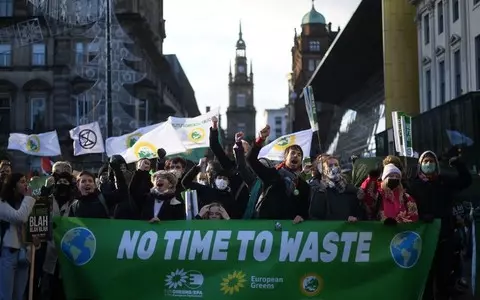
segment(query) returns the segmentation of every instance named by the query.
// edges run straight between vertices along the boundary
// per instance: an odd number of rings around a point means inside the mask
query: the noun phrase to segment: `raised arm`
[[[202,168],[206,163],[206,158],[202,158],[197,165],[190,169],[184,176],[181,182],[183,187],[186,189],[195,189],[198,185],[195,181],[195,179],[200,172]]]
[[[165,169],[165,165],[166,161],[165,156],[166,158],[166,151],[162,148],[161,148],[157,150],[156,168],[156,171],[163,170]]]
[[[464,163],[458,157],[454,157],[450,159],[449,164],[453,167],[457,169],[458,175],[455,177],[446,178],[445,182],[447,186],[453,190],[458,191],[464,190],[470,186],[472,182],[472,178],[470,173],[468,169]]]
[[[245,152],[244,148],[242,144],[242,140],[244,135],[243,132],[238,132],[235,136],[236,143],[233,149],[235,152],[235,156],[237,168],[240,175],[249,188],[251,189],[257,178],[256,176],[250,169],[247,165],[245,157]]]
[[[236,166],[234,161],[233,161],[227,156],[219,142],[218,133],[218,118],[214,116],[212,119],[212,127],[210,128],[209,145],[211,150],[219,162],[223,169],[229,171],[234,170]]]
[[[252,169],[261,180],[265,183],[270,183],[276,180],[279,175],[276,169],[265,166],[258,160],[258,156],[261,149],[266,139],[269,135],[270,131],[270,127],[267,125],[260,133],[260,135],[254,142],[251,149],[247,155],[246,159],[248,163]]]

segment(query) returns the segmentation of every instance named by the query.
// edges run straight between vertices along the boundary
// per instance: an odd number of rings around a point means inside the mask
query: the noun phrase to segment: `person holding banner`
[[[340,164],[337,158],[327,155],[319,155],[314,163],[313,177],[309,183],[311,188],[309,213],[311,219],[319,220],[342,221],[356,222],[360,217],[360,202],[357,196],[357,188],[348,183],[341,171]]]
[[[219,203],[214,202],[210,204],[203,206],[198,215],[195,219],[217,220],[229,220],[230,218],[228,214],[222,205]]]
[[[457,169],[458,176],[454,177],[444,176],[440,171],[439,161],[435,153],[431,151],[426,151],[420,155],[418,162],[418,168],[417,175],[414,179],[410,181],[409,192],[416,201],[420,220],[431,222],[435,219],[441,219],[441,229],[435,256],[425,290],[423,299],[428,300],[432,299],[435,294],[436,299],[448,299],[450,294],[450,288],[452,285],[451,276],[453,269],[454,255],[454,231],[455,227],[452,212],[455,192],[456,193],[469,187],[472,181],[470,173],[468,169],[458,156],[451,157],[448,164]]]
[[[5,300],[23,300],[29,276],[30,262],[30,247],[24,243],[24,224],[26,223],[35,203],[35,199],[31,197],[32,192],[28,185],[26,177],[22,174],[18,173],[14,173],[8,176],[2,188],[0,206],[1,231],[0,280],[0,299]],[[40,243],[35,240],[35,247],[39,247]]]
[[[275,168],[268,168],[258,160],[258,156],[265,141],[270,134],[270,126],[266,125],[260,132],[250,151],[247,155],[247,161],[252,169],[263,182],[264,191],[257,204],[257,217],[261,219],[286,220],[293,220],[294,224],[302,222],[308,218],[310,187],[300,176],[302,170],[303,150],[299,145],[295,144],[288,146],[284,151],[284,161]]]

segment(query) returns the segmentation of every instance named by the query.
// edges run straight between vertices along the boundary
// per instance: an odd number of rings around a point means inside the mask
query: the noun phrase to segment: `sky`
[[[164,0],[164,17],[167,37],[164,41],[164,54],[176,54],[195,92],[199,109],[203,114],[206,106],[220,107],[222,115],[222,128],[226,126],[225,112],[228,105],[228,83],[229,61],[233,63],[235,56],[235,46],[238,36],[240,19],[242,23],[243,36],[247,47],[247,58],[253,62],[254,78],[254,101],[257,112],[256,125],[257,129],[265,125],[264,109],[284,107],[288,102],[288,87],[287,76],[291,69],[291,49],[293,45],[294,29],[301,33],[301,19],[311,8],[312,4],[311,0],[182,0]],[[361,0],[319,0],[314,2],[316,10],[324,15],[327,22],[332,22],[332,28],[345,27]]]

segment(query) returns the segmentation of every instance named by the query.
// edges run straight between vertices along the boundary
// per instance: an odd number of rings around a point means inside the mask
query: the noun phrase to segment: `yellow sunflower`
[[[229,294],[230,295],[234,295],[232,294],[237,293],[241,290],[240,289],[245,287],[245,283],[247,280],[245,279],[246,275],[246,274],[241,271],[234,271],[233,273],[229,274],[226,278],[222,278],[221,287],[220,291],[221,290],[225,295]]]

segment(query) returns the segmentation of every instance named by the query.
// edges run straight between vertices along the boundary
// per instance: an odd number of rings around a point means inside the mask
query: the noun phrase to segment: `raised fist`
[[[244,133],[242,132],[237,132],[235,135],[235,142],[241,142],[244,136]]]
[[[163,159],[166,155],[166,151],[162,148],[161,148],[157,150],[157,155],[159,159]]]
[[[218,129],[218,118],[215,116],[214,115],[211,119],[212,123],[212,128],[214,129]]]
[[[259,136],[259,137],[265,140],[266,139],[267,139],[270,134],[270,127],[271,126],[267,125],[260,131]]]

